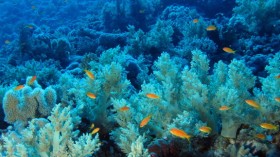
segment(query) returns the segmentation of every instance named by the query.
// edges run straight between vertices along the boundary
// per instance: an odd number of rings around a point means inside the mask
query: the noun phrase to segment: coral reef
[[[49,87],[44,90],[40,87],[36,87],[33,89],[29,86],[25,86],[24,88],[18,91],[14,89],[11,89],[5,93],[5,95],[3,99],[3,107],[5,115],[5,121],[12,124],[18,121],[25,123],[30,119],[32,118],[39,117],[43,117],[49,115],[52,109],[56,103],[57,95],[56,97],[56,92],[53,88]]]
[[[84,156],[84,157],[92,154],[99,149],[100,145],[99,139],[97,134],[94,138],[89,134],[85,134],[78,136],[74,130],[74,124],[72,118],[70,107],[64,108],[59,104],[53,108],[51,116],[48,117],[48,119],[40,118],[31,120],[27,128],[22,130],[18,133],[13,131],[9,131],[1,136],[3,141],[1,145],[1,156],[45,156],[43,157],[52,156],[72,156],[77,157]]]
[[[19,83],[25,83],[25,78],[29,76],[33,76],[36,75],[38,79],[38,80],[43,87],[47,87],[47,86],[56,84],[58,81],[61,75],[61,70],[60,72],[61,67],[58,62],[54,61],[55,60],[50,60],[43,62],[33,60],[29,60],[18,66],[14,66],[7,64],[3,64],[0,68],[1,74],[4,76],[0,78],[1,83],[5,85],[9,85],[13,82],[16,81]]]
[[[280,56],[279,1],[275,0],[235,0],[220,1],[216,0],[168,0],[120,0],[90,1],[86,0],[26,1],[0,1],[0,33],[0,103],[2,107],[0,113],[3,118],[0,122],[0,156],[110,156],[119,157],[124,156],[135,157],[150,156],[154,157],[181,156],[241,156],[279,156],[280,148],[279,120],[280,100]]]
[[[238,21],[241,19],[246,21],[245,23],[241,22],[245,27],[246,30],[252,33],[256,32],[267,33],[271,34],[272,32],[277,33],[279,33],[279,29],[275,26],[280,24],[277,20],[276,23],[270,23],[270,21],[274,21],[275,19],[276,18],[280,16],[279,12],[275,11],[278,10],[280,5],[279,1],[275,0],[269,0],[263,1],[265,0],[255,1],[254,2],[243,0],[237,0],[237,5],[238,6],[233,9],[234,13],[233,20]],[[266,26],[261,24],[266,23]]]

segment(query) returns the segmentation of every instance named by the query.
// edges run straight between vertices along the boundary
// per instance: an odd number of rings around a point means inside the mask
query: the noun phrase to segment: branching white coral
[[[170,135],[169,130],[172,128],[178,128],[183,130],[192,136],[196,136],[199,135],[199,128],[203,126],[206,126],[207,124],[201,121],[199,116],[200,116],[199,114],[194,111],[183,111],[183,113],[178,115],[177,117],[173,119],[173,121],[169,126],[168,124],[168,128],[166,131],[166,136],[169,135]]]
[[[50,156],[55,157],[66,157],[71,156],[75,157],[86,156],[90,155],[99,149],[100,143],[97,135],[94,139],[88,134],[78,137],[74,131],[70,107],[62,108],[60,104],[57,104],[54,108],[50,117],[49,115],[49,122],[44,119],[34,119],[29,123],[29,127],[18,133],[11,131],[1,137],[4,141],[3,150],[1,153],[2,155],[13,156],[39,156],[46,157]]]
[[[136,115],[132,115],[132,113],[136,112],[131,106],[131,104],[124,99],[119,100],[117,99],[112,99],[112,104],[113,102],[114,109],[117,113],[113,115],[114,120],[122,127],[125,127],[130,121],[131,123],[131,117]],[[122,106],[123,107],[127,107],[129,108],[128,111],[121,111]]]
[[[144,144],[143,143],[145,142],[145,138],[143,136],[139,136],[136,141],[132,143],[131,147],[131,151],[128,155],[128,157],[148,157],[149,155],[148,150],[144,148]]]
[[[279,52],[275,54],[273,58],[269,60],[269,65],[265,66],[267,67],[265,68],[269,75],[265,78],[260,78],[262,85],[261,89],[255,88],[254,90],[254,94],[256,98],[257,102],[258,101],[262,108],[263,119],[261,120],[266,121],[272,121],[270,122],[276,121],[280,118],[279,114],[278,114],[280,110],[279,103],[275,99],[280,97],[280,92],[279,88],[280,86],[280,82],[277,78],[280,73],[280,62],[279,64],[280,56],[280,52]]]
[[[220,85],[220,87],[216,87],[218,89],[212,89],[217,91],[212,99],[212,104],[216,106],[216,111],[220,107],[225,105],[231,107],[231,112],[219,112],[222,116],[222,136],[228,137],[235,138],[237,130],[241,123],[248,123],[247,120],[250,119],[250,124],[255,122],[254,121],[260,112],[248,106],[245,102],[246,99],[251,99],[251,95],[249,92],[254,86],[255,82],[255,78],[250,69],[245,65],[244,61],[240,60],[234,60],[228,65],[228,71],[225,72],[227,74],[226,78],[226,82],[224,84],[224,75],[215,73],[216,76],[221,76],[220,79],[224,85]],[[225,69],[221,62],[219,68]],[[219,72],[224,74],[224,70]]]
[[[134,125],[136,124],[128,123],[126,127],[121,127],[111,132],[111,137],[115,140],[117,144],[121,149],[124,153],[129,154],[131,151],[131,147],[132,143],[134,143],[140,135],[138,127]]]
[[[199,50],[196,50],[192,51],[192,56],[191,67],[190,72],[195,73],[198,77],[199,80],[204,84],[209,82],[208,77],[207,79],[209,68],[209,62],[210,62],[206,55],[201,51]]]

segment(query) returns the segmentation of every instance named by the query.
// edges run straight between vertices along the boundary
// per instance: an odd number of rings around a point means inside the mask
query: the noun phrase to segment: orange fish
[[[172,128],[171,130],[170,128],[170,133],[173,135],[184,139],[185,137],[189,142],[191,137],[190,135],[189,135],[184,131],[176,128]]]
[[[278,126],[268,123],[261,123],[260,126],[265,129],[272,130],[278,130]]]
[[[10,44],[10,40],[5,40],[4,43],[6,44]]]
[[[31,76],[33,77],[29,80],[28,85],[33,85],[33,84],[37,77],[34,75],[35,76]]]
[[[280,73],[279,75],[275,76],[276,79],[280,79]]]
[[[123,107],[122,107],[118,110],[122,111],[126,111],[129,110],[129,107],[125,106]]]
[[[263,140],[267,137],[263,134],[256,134],[256,137],[262,140]]]
[[[193,19],[193,23],[198,23],[199,21],[197,18],[195,19]]]
[[[257,109],[260,109],[261,106],[256,102],[253,100],[245,100],[246,103],[251,106]]]
[[[230,109],[230,107],[226,106],[222,106],[218,109],[221,111],[225,111]]]
[[[211,128],[206,126],[203,126],[199,128],[200,131],[205,133],[209,133],[207,134],[211,133],[212,129]]]
[[[147,97],[151,99],[158,99],[159,97],[159,96],[153,93],[150,93],[146,94]]]
[[[275,101],[280,102],[280,97],[277,97],[276,96]]]
[[[92,72],[88,70],[84,70],[86,74],[89,78],[93,80],[95,78],[93,73]]]
[[[96,133],[101,129],[99,128],[95,128],[91,133],[92,135]]]
[[[234,50],[228,47],[224,47],[223,50],[224,51],[228,53],[234,54],[236,52]]]
[[[215,25],[211,25],[207,27],[206,30],[209,31],[215,31],[217,29]]]
[[[152,115],[150,115],[146,117],[141,121],[140,126],[141,128],[148,124],[149,120],[150,122],[151,116]]]
[[[92,99],[96,99],[96,95],[90,92],[87,92],[87,96]]]
[[[25,87],[24,86],[24,85],[19,85],[15,87],[14,90],[20,90]]]

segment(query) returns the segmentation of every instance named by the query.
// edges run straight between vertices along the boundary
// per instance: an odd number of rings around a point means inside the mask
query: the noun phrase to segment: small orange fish
[[[260,126],[265,129],[272,130],[278,130],[278,126],[268,123],[261,123]]]
[[[33,84],[37,77],[34,75],[35,76],[31,76],[33,77],[29,80],[28,85],[33,85]]]
[[[176,128],[172,128],[171,130],[170,128],[170,133],[173,135],[184,139],[185,137],[189,142],[191,137],[190,135],[189,135],[184,131]]]
[[[267,137],[263,134],[256,134],[256,137],[262,140],[263,140]]]
[[[14,90],[20,90],[25,87],[24,86],[24,85],[19,85],[15,87]]]
[[[99,128],[95,128],[91,133],[92,135],[96,133],[101,129]]]
[[[93,80],[95,78],[93,73],[92,72],[88,70],[84,70],[86,74],[89,78]]]
[[[90,92],[87,92],[87,96],[92,99],[96,99],[96,95]]]
[[[212,129],[211,128],[206,126],[203,126],[199,128],[200,131],[205,133],[209,133],[207,134],[211,133]]]
[[[215,25],[211,25],[207,27],[206,30],[209,31],[215,31],[217,29]]]
[[[279,75],[275,76],[276,79],[280,79],[280,73]]]
[[[228,47],[224,47],[223,50],[224,51],[228,53],[235,54],[235,51],[232,49]]]
[[[257,109],[260,109],[261,106],[256,102],[253,100],[245,100],[246,103],[251,106]]]
[[[150,122],[151,116],[152,115],[150,115],[146,117],[141,121],[140,126],[141,128],[148,124],[149,120]]]
[[[122,107],[118,110],[122,111],[126,111],[129,110],[129,107],[125,106],[123,107]]]
[[[147,97],[151,99],[158,99],[159,97],[159,96],[153,93],[150,93],[146,94]]]
[[[222,106],[218,109],[221,111],[225,111],[230,109],[230,107],[226,106]]]
[[[4,43],[6,44],[10,44],[10,40],[5,40]]]
[[[276,96],[275,101],[280,102],[280,97],[277,97]]]
[[[193,23],[198,23],[199,21],[197,18],[195,19],[193,19]]]

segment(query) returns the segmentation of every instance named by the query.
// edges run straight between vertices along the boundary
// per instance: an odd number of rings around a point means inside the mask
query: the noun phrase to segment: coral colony
[[[0,1],[0,35],[0,102],[2,107],[0,111],[0,157],[117,157],[241,157],[245,156],[280,157],[280,0],[274,0],[144,0],[27,0]]]

